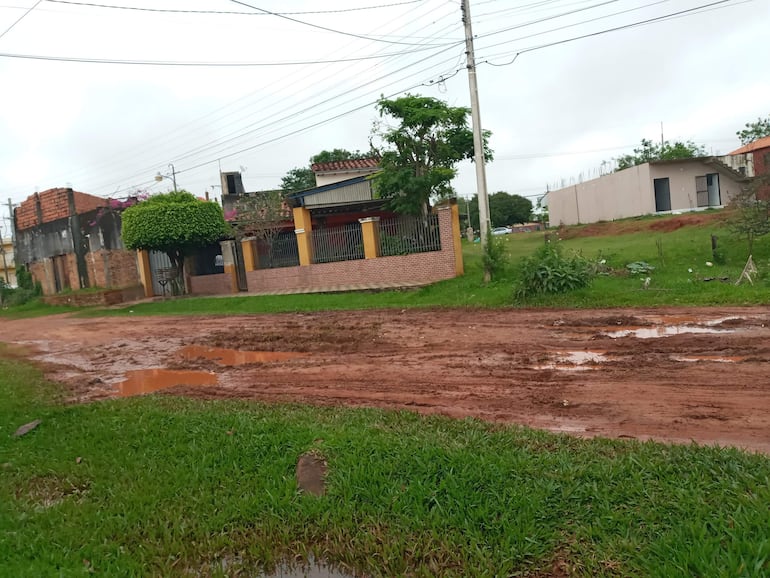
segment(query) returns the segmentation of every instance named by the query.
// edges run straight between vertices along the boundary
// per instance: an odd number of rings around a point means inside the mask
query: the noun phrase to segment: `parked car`
[[[491,234],[494,235],[504,235],[512,233],[512,229],[508,227],[497,227],[493,229],[492,230]]]

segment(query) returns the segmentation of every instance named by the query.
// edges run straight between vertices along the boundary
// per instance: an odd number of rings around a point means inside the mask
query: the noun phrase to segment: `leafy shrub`
[[[20,266],[17,271],[17,276],[18,288],[13,288],[6,284],[4,281],[0,280],[0,303],[4,307],[11,307],[25,304],[42,295],[42,287],[40,283],[34,281],[30,272],[24,266]]]
[[[484,268],[489,271],[493,278],[499,274],[504,270],[507,263],[507,258],[505,252],[505,245],[503,240],[493,235],[488,230],[486,246],[483,253],[482,258]]]
[[[517,298],[523,299],[538,295],[553,293],[562,293],[588,286],[591,282],[594,276],[592,263],[577,253],[566,254],[559,244],[548,243],[537,250],[534,255],[523,260],[520,270],[517,288],[515,293]]]

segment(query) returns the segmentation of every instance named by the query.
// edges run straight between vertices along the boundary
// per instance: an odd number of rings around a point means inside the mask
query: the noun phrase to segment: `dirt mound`
[[[721,226],[728,220],[730,213],[726,210],[695,212],[680,215],[648,216],[609,222],[603,222],[559,228],[559,238],[567,239],[602,236],[612,236],[650,231],[659,232],[671,232],[683,227],[698,226]]]

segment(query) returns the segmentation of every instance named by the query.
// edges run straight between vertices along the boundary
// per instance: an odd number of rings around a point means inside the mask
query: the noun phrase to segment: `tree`
[[[234,211],[226,216],[234,231],[237,241],[247,237],[252,237],[264,242],[268,249],[268,258],[272,261],[267,265],[272,267],[273,246],[276,239],[281,230],[291,223],[291,212],[285,201],[285,192],[281,190],[273,190],[269,191],[263,191],[239,198],[236,202]]]
[[[706,155],[706,149],[701,145],[697,145],[691,141],[681,142],[683,141],[665,141],[661,144],[655,143],[647,139],[642,139],[640,148],[635,148],[633,154],[625,155],[615,159],[617,171],[650,162],[664,160],[671,160],[693,158]]]
[[[746,123],[744,129],[736,132],[736,134],[739,138],[742,145],[745,145],[764,137],[770,136],[770,115],[766,119],[758,118],[756,122]]]
[[[512,224],[529,222],[531,220],[533,205],[530,200],[519,195],[511,195],[503,191],[499,191],[489,196],[490,218],[493,227],[506,226]]]
[[[184,261],[195,249],[204,247],[220,240],[227,235],[228,229],[221,209],[217,203],[198,199],[186,190],[153,196],[125,210],[122,215],[122,239],[127,249],[162,251],[166,253],[175,269],[177,287],[184,288]]]
[[[460,161],[474,158],[473,132],[468,125],[469,109],[464,107],[451,107],[441,100],[408,94],[403,97],[392,100],[381,98],[376,106],[381,116],[396,121],[395,125],[376,124],[372,134],[383,142],[380,165],[382,169],[376,180],[376,190],[381,198],[389,199],[390,207],[399,212],[417,215],[426,214],[431,199],[448,197],[454,194],[450,182],[456,173],[455,166]],[[490,133],[486,131],[484,137],[486,159],[491,160],[491,153],[485,145]]]
[[[281,189],[285,192],[294,192],[314,188],[316,185],[315,176],[310,166],[301,168],[296,167],[288,172],[281,180]],[[371,157],[373,153],[362,153],[359,151],[352,152],[344,149],[334,149],[331,151],[324,150],[310,158],[309,165],[320,163],[367,158]]]

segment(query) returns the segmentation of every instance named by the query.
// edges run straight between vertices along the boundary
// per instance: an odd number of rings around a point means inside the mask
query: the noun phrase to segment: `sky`
[[[154,175],[175,176],[179,188],[219,198],[219,171],[242,171],[246,191],[277,188],[286,171],[307,165],[310,157],[324,149],[368,150],[379,97],[395,98],[410,93],[438,98],[453,106],[471,106],[460,0],[111,0],[84,2],[57,0],[0,0],[0,210],[2,233],[8,236],[8,199],[16,205],[35,192],[61,186],[104,197],[123,198],[137,191],[164,192],[172,188],[170,177],[157,182]],[[494,160],[487,165],[487,189],[525,196],[535,202],[548,189],[596,177],[614,158],[633,151],[641,139],[692,140],[712,154],[725,154],[739,146],[736,130],[770,113],[767,30],[770,2],[761,0],[470,0],[482,128],[490,131]],[[460,198],[476,193],[475,167],[464,161],[453,183]]]

